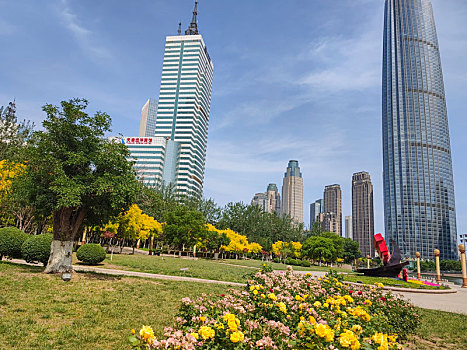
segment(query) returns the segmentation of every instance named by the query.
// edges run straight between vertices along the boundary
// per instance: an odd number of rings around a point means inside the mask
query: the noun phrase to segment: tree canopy
[[[28,144],[26,173],[18,178],[28,200],[46,216],[52,214],[54,242],[72,242],[84,222],[90,225],[101,225],[127,208],[133,203],[137,188],[137,180],[132,165],[126,158],[129,154],[127,147],[123,144],[109,141],[104,134],[111,131],[111,117],[102,111],[89,116],[85,111],[89,101],[82,99],[73,99],[68,101],[62,101],[60,107],[48,104],[42,108],[47,115],[43,123],[44,130],[35,132]],[[46,272],[57,272],[60,266],[47,266]],[[53,243],[49,265],[54,261],[54,243]],[[63,248],[58,249],[57,255],[63,254]],[[69,264],[66,269],[71,269],[71,254]]]

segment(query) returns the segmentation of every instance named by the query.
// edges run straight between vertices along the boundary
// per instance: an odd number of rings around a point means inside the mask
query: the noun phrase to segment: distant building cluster
[[[431,257],[434,249],[439,249],[443,259],[457,259],[456,238],[457,232],[451,152],[446,101],[439,48],[432,8],[429,0],[407,0],[407,6],[401,6],[397,0],[386,0],[383,48],[383,170],[385,235],[389,248],[393,242],[398,244],[404,256],[413,257],[416,251],[420,251],[423,257]],[[197,1],[188,30],[182,34],[180,23],[177,36],[166,36],[159,99],[148,99],[142,109],[139,136],[126,136],[120,139],[128,147],[139,178],[148,186],[173,185],[178,193],[189,196],[200,196],[203,189],[213,73],[213,64],[197,25]],[[373,241],[374,227],[373,189],[369,172],[359,172],[352,175],[352,213],[342,220],[342,192],[339,184],[325,186],[322,198],[310,204],[310,228],[319,224],[323,230],[353,239],[359,243],[363,255],[374,255]],[[285,172],[280,194],[276,184],[269,184],[265,192],[255,194],[251,203],[258,206],[265,212],[289,216],[298,224],[303,223],[304,202],[303,177],[297,160],[290,160]]]

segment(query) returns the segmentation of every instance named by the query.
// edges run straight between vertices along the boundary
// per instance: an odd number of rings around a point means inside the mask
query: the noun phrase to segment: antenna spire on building
[[[179,37],[181,34],[181,27],[182,23],[180,22],[179,21],[178,32]]]
[[[197,12],[198,1],[195,1],[195,7],[194,7],[192,20],[188,28],[185,32],[185,35],[197,35],[199,34],[197,24],[197,18],[198,10]]]

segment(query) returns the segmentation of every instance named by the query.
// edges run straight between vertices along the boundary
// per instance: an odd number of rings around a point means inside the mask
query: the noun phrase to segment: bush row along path
[[[433,294],[421,293],[399,292],[394,292],[401,295],[418,307],[435,310],[439,310],[456,313],[467,314],[467,288],[461,288],[458,286],[451,285],[451,288],[455,289],[458,293],[450,294]],[[156,274],[132,271],[86,266],[73,265],[74,270],[78,272],[90,272],[109,275],[147,278],[178,281],[183,281],[199,283],[221,284],[235,286],[244,286],[245,284],[239,283],[188,277]],[[319,271],[300,271],[299,273],[310,273],[316,277],[322,277],[327,273]],[[27,264],[24,260],[12,259],[11,262],[19,264],[23,264],[37,266],[37,264]]]

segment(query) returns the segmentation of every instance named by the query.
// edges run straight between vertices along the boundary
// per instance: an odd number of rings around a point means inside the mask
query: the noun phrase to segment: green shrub
[[[22,258],[22,254],[21,249],[22,245],[28,237],[28,235],[22,231],[15,227],[7,227],[5,228],[0,228],[0,261],[3,256],[11,258]]]
[[[29,263],[39,262],[46,266],[50,256],[51,245],[53,238],[53,234],[40,234],[42,235],[31,236],[23,243],[22,248],[22,254],[25,261]]]
[[[273,262],[276,263],[281,263],[281,260],[280,259],[275,257],[274,259],[273,257]]]
[[[311,267],[311,262],[307,260],[303,260],[301,263],[301,266],[306,267]]]
[[[285,264],[290,265],[299,265],[300,263],[300,261],[298,261],[292,258],[287,258],[285,262]]]
[[[84,264],[91,265],[96,265],[101,262],[105,259],[106,255],[105,249],[98,244],[85,244],[80,247],[77,251],[76,255],[78,260],[82,261]]]

